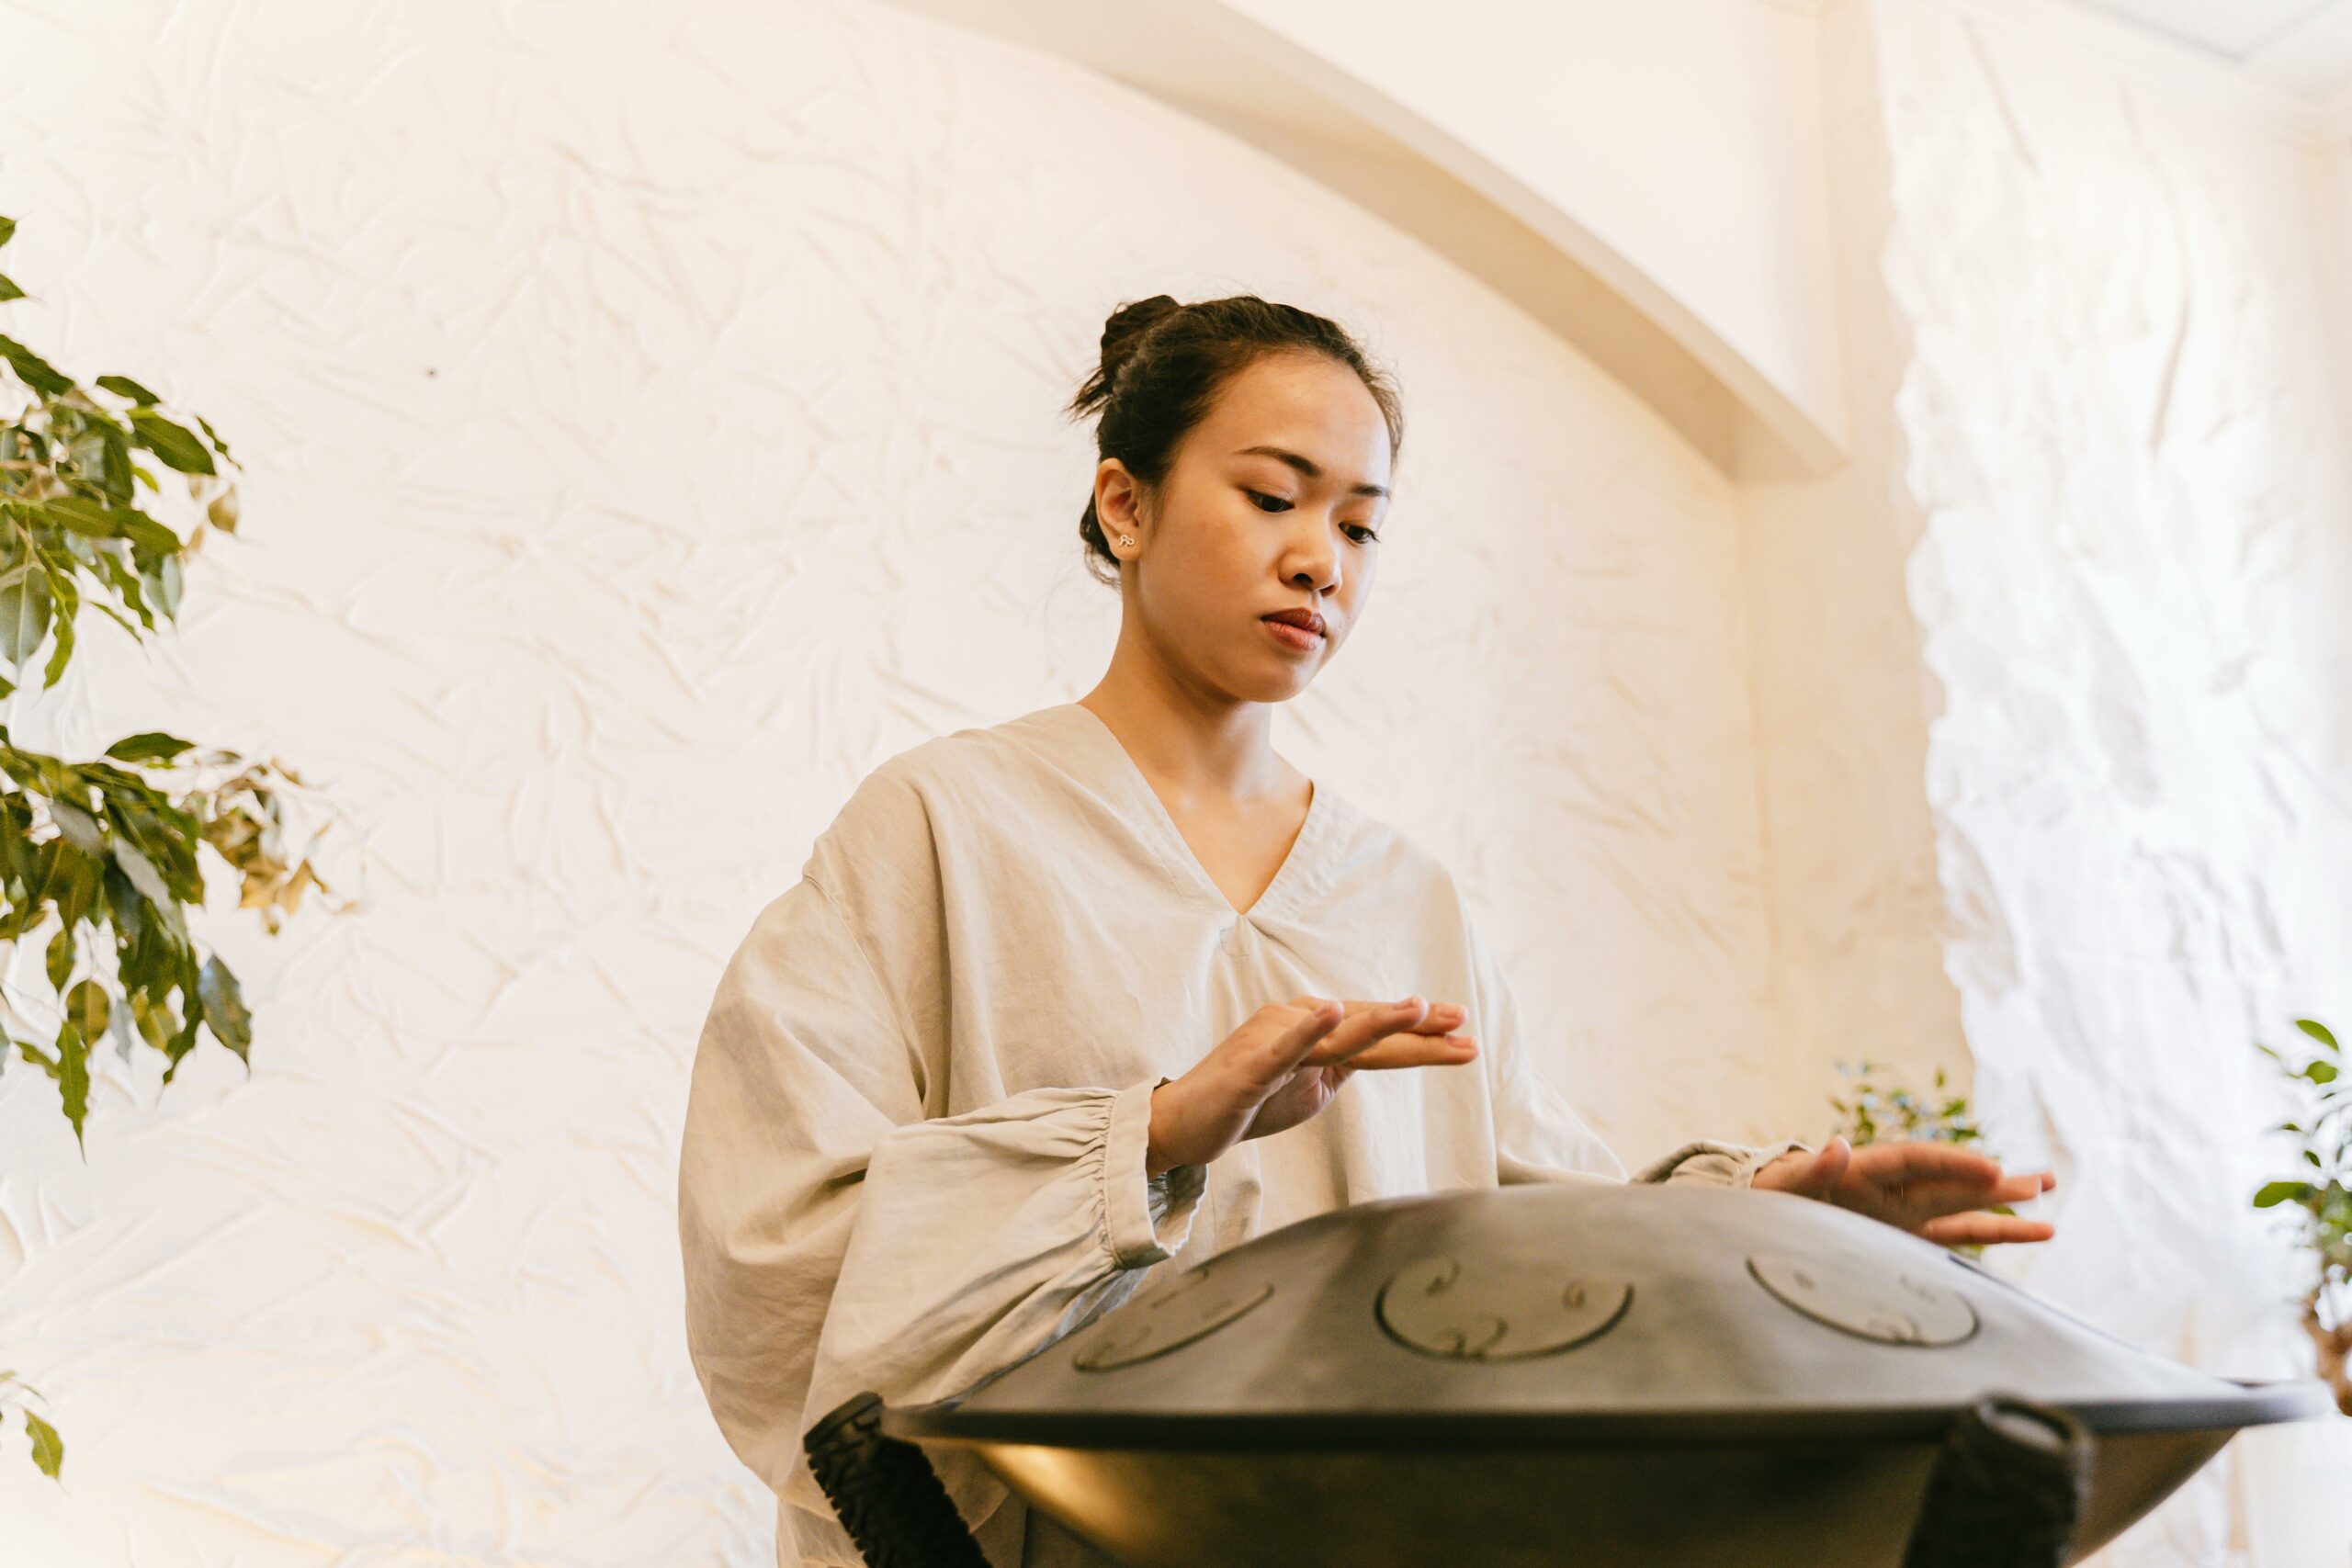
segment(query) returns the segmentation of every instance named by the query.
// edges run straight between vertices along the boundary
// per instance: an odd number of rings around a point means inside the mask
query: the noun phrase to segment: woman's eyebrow
[[[1240,449],[1237,455],[1261,455],[1276,458],[1310,479],[1322,477],[1320,467],[1304,456],[1271,446],[1254,446]],[[1389,493],[1385,487],[1366,482],[1351,486],[1351,493],[1385,498]]]

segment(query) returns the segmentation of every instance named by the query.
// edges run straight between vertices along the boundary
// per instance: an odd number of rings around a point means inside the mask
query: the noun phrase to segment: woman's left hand
[[[1790,1150],[1755,1172],[1751,1187],[1826,1201],[1944,1245],[1979,1245],[2048,1240],[2055,1228],[2047,1223],[1985,1212],[1991,1205],[2026,1202],[2056,1186],[2055,1175],[2047,1171],[2006,1178],[1997,1160],[1948,1143],[1917,1140],[1852,1145],[1840,1135],[1815,1153]]]

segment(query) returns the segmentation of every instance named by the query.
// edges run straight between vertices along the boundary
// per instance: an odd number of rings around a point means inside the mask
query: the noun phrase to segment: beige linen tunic
[[[720,978],[693,1066],[679,1181],[690,1354],[712,1409],[733,1450],[778,1494],[778,1564],[862,1565],[807,1470],[803,1428],[863,1390],[901,1404],[944,1397],[1037,1350],[1132,1294],[1154,1268],[1188,1265],[1292,1221],[1367,1200],[1514,1182],[1629,1179],[1622,1163],[1530,1066],[1515,999],[1442,863],[1317,780],[1303,827],[1274,879],[1247,914],[1236,914],[1114,735],[1090,709],[1072,702],[924,742],[876,767],[815,844],[799,880],[761,911]],[[1311,1122],[1152,1179],[1145,1176],[1148,1098],[1159,1078],[1182,1075],[1262,1005],[1301,995],[1386,1001],[1414,994],[1462,1003],[1481,1054],[1471,1065],[1360,1074]],[[933,1461],[996,1568],[1098,1568],[1110,1561],[1025,1506],[965,1452],[938,1450]],[[1781,1150],[1700,1141],[1631,1178],[1741,1184]]]

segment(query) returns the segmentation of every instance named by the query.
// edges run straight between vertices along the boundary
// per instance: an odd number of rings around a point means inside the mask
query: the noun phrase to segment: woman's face
[[[1237,701],[1279,703],[1300,694],[1344,640],[1369,601],[1390,488],[1391,446],[1379,405],[1355,372],[1318,354],[1287,353],[1262,357],[1225,381],[1207,415],[1181,441],[1169,472],[1147,503],[1117,458],[1098,466],[1096,504],[1107,537],[1135,536],[1122,580],[1123,615],[1179,678]],[[1294,637],[1265,618],[1281,611],[1311,611],[1322,619],[1321,636]]]

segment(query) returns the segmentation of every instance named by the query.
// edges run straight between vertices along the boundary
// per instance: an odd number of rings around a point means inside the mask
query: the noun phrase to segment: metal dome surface
[[[2317,1382],[2245,1384],[2197,1372],[2085,1325],[1944,1247],[1821,1201],[1744,1190],[1599,1182],[1518,1187],[1366,1203],[1298,1222],[1159,1281],[1103,1317],[953,1399],[880,1413],[887,1438],[970,1448],[1031,1503],[1126,1561],[1157,1568],[1339,1562],[1359,1568],[1426,1562],[1641,1564],[1833,1561],[1852,1568],[1926,1561],[1905,1552],[1954,1420],[1996,1393],[2061,1412],[2089,1460],[2061,1562],[2108,1540],[2214,1455],[2236,1428],[2330,1409]]]

